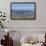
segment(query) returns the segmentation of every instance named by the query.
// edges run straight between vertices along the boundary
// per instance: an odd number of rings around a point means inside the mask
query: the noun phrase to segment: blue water
[[[21,17],[28,16],[34,16],[34,11],[28,10],[17,10],[13,11],[12,9],[12,16],[23,16]]]

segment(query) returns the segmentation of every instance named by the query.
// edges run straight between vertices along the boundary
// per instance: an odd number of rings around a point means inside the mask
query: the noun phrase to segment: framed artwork
[[[34,2],[11,2],[10,5],[10,18],[16,20],[32,20],[36,19],[36,3]]]

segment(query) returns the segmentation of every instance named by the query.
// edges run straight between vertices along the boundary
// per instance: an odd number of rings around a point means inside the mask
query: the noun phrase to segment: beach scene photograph
[[[12,17],[15,18],[29,18],[34,17],[34,4],[12,4],[12,11],[11,9],[12,13]]]

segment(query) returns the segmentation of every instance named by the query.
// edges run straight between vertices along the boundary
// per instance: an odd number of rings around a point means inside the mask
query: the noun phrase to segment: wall
[[[9,27],[46,27],[46,8],[45,10],[46,6],[46,0],[0,0],[0,10],[3,10],[1,11],[6,12],[7,20],[8,18],[9,22],[7,22],[6,26]],[[36,2],[37,3],[36,6],[37,4],[36,12],[37,10],[36,15],[36,20],[10,20],[10,2],[21,2],[19,1],[24,2],[24,1],[27,2]]]
[[[46,6],[46,0],[0,0],[0,10],[4,12],[6,12],[6,14],[8,22],[5,22],[5,26],[9,28],[8,29],[12,30],[13,31],[20,31],[20,36],[28,33],[29,34],[33,33],[30,31],[34,31],[32,32],[37,31],[39,32],[40,31],[46,31],[46,8],[45,10]],[[36,10],[37,11],[36,14],[36,20],[10,20],[10,2],[36,2],[37,7]],[[17,38],[18,38],[19,37],[19,33],[17,36],[17,33],[14,33]],[[21,45],[18,43],[16,43],[16,46]],[[45,33],[46,33],[46,32],[43,32]],[[38,32],[36,32],[36,33],[37,33]],[[0,34],[1,34],[1,33],[0,32]],[[15,39],[16,39],[16,38],[15,37]],[[17,40],[18,40],[19,39],[17,39]],[[15,44],[15,41],[14,42]],[[15,45],[14,44],[14,46],[15,46]]]

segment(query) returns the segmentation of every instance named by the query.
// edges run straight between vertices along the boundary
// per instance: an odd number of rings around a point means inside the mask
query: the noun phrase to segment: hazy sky
[[[12,10],[34,10],[34,4],[12,4]]]

